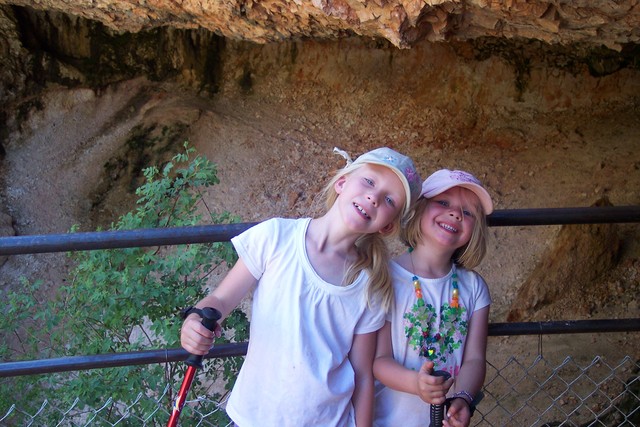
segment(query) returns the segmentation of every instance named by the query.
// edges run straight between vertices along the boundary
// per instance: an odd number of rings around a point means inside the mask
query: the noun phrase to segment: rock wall
[[[514,0],[500,1],[474,0],[408,0],[376,0],[368,2],[353,0],[306,0],[302,1],[266,0],[258,2],[242,0],[220,2],[216,1],[186,0],[178,2],[166,0],[147,1],[127,0],[70,1],[64,0],[0,0],[0,4],[30,6],[41,10],[60,11],[70,15],[101,22],[115,30],[133,32],[166,26],[191,29],[202,28],[232,39],[253,41],[261,43],[306,38],[334,40],[353,34],[369,38],[383,38],[398,47],[411,47],[423,40],[436,41],[467,40],[485,36],[511,39],[518,38],[535,39],[554,44],[574,44],[580,42],[617,49],[628,43],[637,43],[639,39],[640,8],[635,0],[612,1],[536,1]]]
[[[637,94],[638,82],[626,71],[640,68],[640,47],[630,43],[619,51],[582,43],[568,46],[547,44],[535,39],[509,40],[497,37],[480,37],[464,42],[433,43],[425,42],[416,43],[411,50],[398,50],[389,42],[358,37],[344,38],[336,42],[316,40],[293,40],[262,45],[225,38],[204,29],[185,30],[172,27],[153,28],[134,33],[116,31],[99,22],[60,12],[27,8],[0,6],[0,56],[4,65],[1,71],[0,101],[6,106],[0,109],[0,119],[6,123],[0,134],[5,137],[37,99],[30,97],[49,85],[103,87],[111,83],[142,76],[154,81],[173,80],[199,91],[215,94],[223,89],[259,93],[261,86],[272,87],[276,82],[302,86],[325,85],[343,93],[358,90],[380,97],[404,92],[419,102],[425,97],[447,104],[448,114],[464,109],[482,110],[487,105],[492,111],[479,111],[480,117],[468,119],[480,123],[484,122],[482,115],[500,114],[500,108],[515,109],[527,108],[539,111],[559,111],[571,108],[590,108],[606,100],[633,100]],[[343,66],[358,71],[351,81],[345,81],[342,76]],[[459,72],[453,68],[460,59],[472,65],[468,70]]]

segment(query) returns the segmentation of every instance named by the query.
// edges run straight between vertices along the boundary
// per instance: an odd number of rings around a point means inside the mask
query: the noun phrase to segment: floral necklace
[[[412,278],[416,301],[411,310],[404,313],[405,333],[414,349],[418,351],[421,356],[433,361],[445,363],[448,355],[461,346],[463,339],[467,332],[467,321],[461,321],[461,315],[464,309],[460,307],[458,280],[455,263],[452,267],[451,284],[452,289],[451,298],[448,304],[444,304],[440,309],[439,317],[436,308],[424,301],[423,295],[419,278],[415,273],[416,269],[413,263],[412,254],[413,248],[409,248],[409,255],[414,274]]]

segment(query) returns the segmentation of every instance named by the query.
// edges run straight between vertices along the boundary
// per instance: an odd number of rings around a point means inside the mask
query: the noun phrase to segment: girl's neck
[[[326,215],[321,217],[312,219],[308,227],[306,239],[308,244],[312,244],[320,252],[332,253],[347,258],[355,254],[355,242],[360,235],[348,233],[335,222]]]
[[[338,286],[346,285],[345,280],[346,274],[350,267],[356,262],[358,257],[355,246],[355,241],[358,236],[353,236],[346,233],[341,233],[339,227],[328,226],[332,223],[324,217],[311,220],[305,236],[305,245],[307,254],[309,261],[317,274],[326,282]]]
[[[398,263],[404,268],[416,275],[421,277],[434,279],[446,276],[450,272],[452,265],[451,256],[454,254],[447,252],[438,252],[423,246],[418,246],[411,251],[407,251],[397,257]]]

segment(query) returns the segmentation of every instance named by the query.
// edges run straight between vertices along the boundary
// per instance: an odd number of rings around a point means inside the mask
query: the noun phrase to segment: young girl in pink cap
[[[430,418],[430,404],[446,404],[445,426],[468,426],[472,415],[474,398],[480,392],[484,382],[486,367],[486,351],[490,298],[486,283],[481,276],[472,270],[480,263],[486,253],[487,217],[493,210],[491,197],[474,176],[466,172],[443,169],[436,172],[424,181],[420,196],[399,236],[410,249],[390,262],[390,269],[393,281],[395,304],[387,316],[387,322],[379,332],[374,371],[377,380],[375,426],[425,426]],[[436,370],[447,372],[452,377],[448,380],[431,374]]]
[[[336,174],[326,188],[328,211],[319,218],[284,219],[280,218],[267,220],[233,238],[232,242],[239,255],[238,261],[214,291],[197,304],[197,308],[212,307],[227,315],[236,307],[244,296],[251,293],[252,301],[249,348],[226,407],[228,415],[239,427],[262,426],[370,426],[373,416],[374,382],[372,370],[377,330],[384,325],[384,311],[390,304],[393,294],[388,268],[388,259],[383,235],[398,229],[400,216],[407,213],[410,205],[420,192],[420,179],[410,158],[384,147],[366,153],[351,162],[347,155],[348,164]],[[181,332],[181,344],[190,354],[205,355],[212,346],[214,334],[203,326],[195,313],[184,320]]]

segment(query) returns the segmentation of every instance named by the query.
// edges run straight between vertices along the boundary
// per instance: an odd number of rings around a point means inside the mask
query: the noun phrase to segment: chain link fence
[[[540,355],[531,364],[525,364],[512,357],[504,366],[498,367],[489,363],[484,389],[484,398],[478,406],[478,413],[474,418],[475,425],[492,426],[640,426],[640,362],[627,356],[614,363],[606,362],[602,357],[594,357],[590,363],[581,366],[573,357],[568,357],[558,365],[552,365]]]
[[[472,420],[473,426],[623,426],[627,427],[640,426],[640,362],[627,355],[615,362],[607,361],[596,355],[589,363],[579,364],[574,357],[568,357],[559,364],[553,364],[539,355],[532,360],[525,361],[512,357],[501,367],[487,362],[487,377],[483,391],[484,396]],[[21,409],[19,394],[11,408],[0,408],[0,426],[165,426],[171,412],[171,397],[175,395],[180,384],[167,384],[161,392],[141,391],[135,400],[130,402],[116,402],[106,395],[102,405],[92,408],[85,405],[78,399],[63,407],[55,399],[45,400],[34,413]],[[224,412],[225,396],[219,400],[204,396],[189,396],[179,420],[182,426],[202,426],[219,427],[232,425]]]

